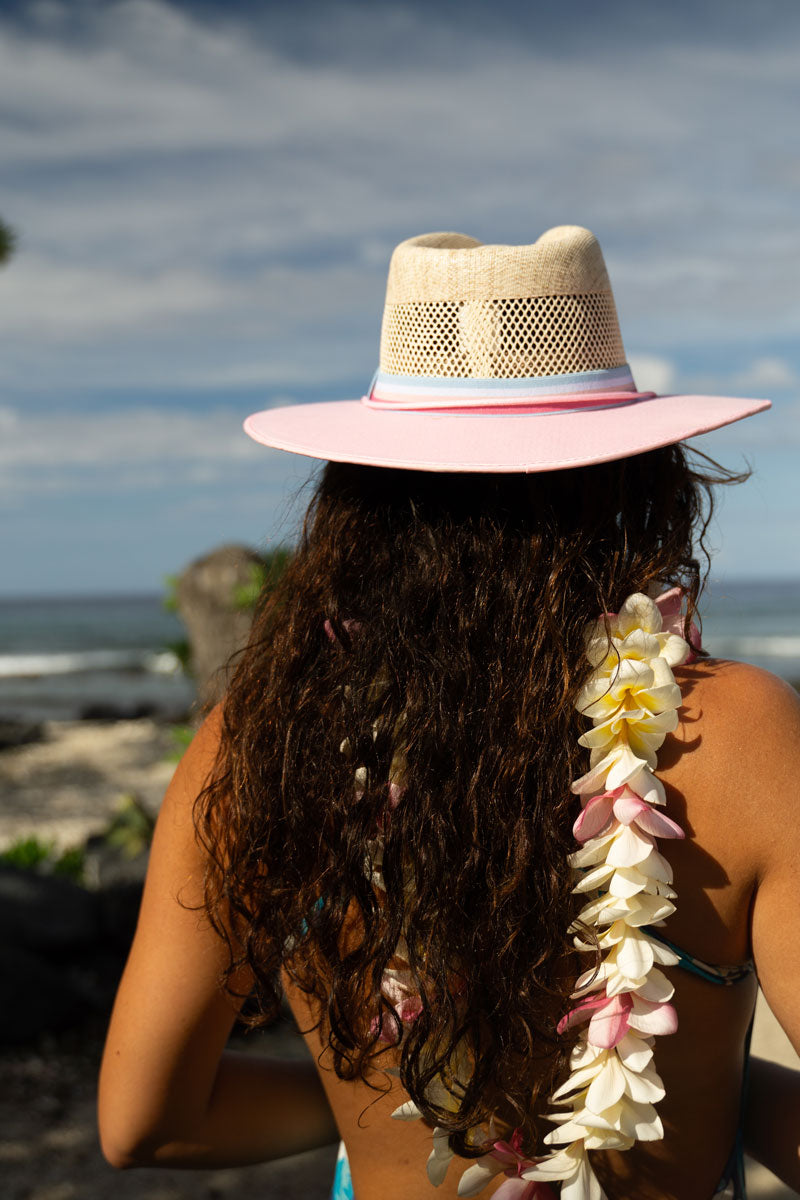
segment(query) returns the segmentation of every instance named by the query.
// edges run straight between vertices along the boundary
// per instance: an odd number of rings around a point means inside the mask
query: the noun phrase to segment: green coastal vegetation
[[[85,851],[83,847],[77,846],[58,851],[55,842],[34,836],[18,838],[0,853],[0,863],[27,870],[69,878],[78,883],[83,883]]]
[[[41,875],[49,875],[66,878],[79,885],[86,886],[87,848],[85,844],[59,849],[55,841],[34,835],[17,838],[0,853],[0,864],[34,872]],[[121,796],[116,809],[105,829],[94,841],[101,840],[108,849],[116,853],[124,860],[132,860],[148,851],[154,831],[155,820],[135,794],[127,793]]]
[[[245,585],[237,587],[234,591],[233,600],[235,607],[241,610],[250,610],[254,612],[260,599],[269,594],[279,581],[288,566],[292,552],[288,547],[282,546],[263,554],[261,563],[251,563],[249,582]]]

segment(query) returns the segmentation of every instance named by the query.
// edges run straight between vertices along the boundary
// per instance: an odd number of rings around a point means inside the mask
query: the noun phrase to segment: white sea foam
[[[704,646],[715,656],[746,660],[752,656],[762,658],[800,659],[800,635],[761,635],[727,636],[723,635],[704,639]]]
[[[55,675],[65,675],[99,671],[129,671],[170,676],[181,670],[181,665],[177,657],[172,651],[166,650],[156,652],[140,650],[98,649],[91,650],[0,655],[0,678],[34,678]]]

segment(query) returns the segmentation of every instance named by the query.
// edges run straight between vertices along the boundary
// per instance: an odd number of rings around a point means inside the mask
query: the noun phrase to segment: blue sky
[[[0,595],[158,590],[163,577],[224,540],[264,545],[292,535],[311,462],[250,445],[239,426],[249,411],[277,403],[360,395],[375,367],[387,262],[394,243],[417,232],[455,228],[486,241],[530,242],[552,224],[579,223],[598,234],[610,270],[626,348],[640,388],[770,396],[773,411],[697,442],[732,467],[750,459],[755,478],[725,495],[715,534],[720,575],[800,577],[800,221],[800,7],[792,1],[548,5],[468,2],[228,4],[129,0],[105,3],[0,4],[0,213],[19,233],[18,253],[0,276]]]

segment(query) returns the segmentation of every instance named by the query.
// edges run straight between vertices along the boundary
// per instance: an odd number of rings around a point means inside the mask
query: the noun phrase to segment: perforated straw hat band
[[[440,471],[542,471],[619,458],[683,440],[769,407],[769,401],[703,396],[664,396],[638,391],[625,357],[613,295],[599,243],[586,228],[559,225],[528,246],[485,245],[460,233],[433,233],[410,239],[395,248],[390,265],[381,335],[379,367],[362,399],[287,406],[252,414],[244,424],[249,435],[264,444],[320,458]]]

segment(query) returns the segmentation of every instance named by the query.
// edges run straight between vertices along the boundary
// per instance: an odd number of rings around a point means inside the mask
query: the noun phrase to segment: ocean
[[[703,631],[703,646],[714,656],[752,663],[779,675],[800,689],[800,579],[772,581],[711,582],[700,603]]]
[[[195,695],[191,680],[181,671],[180,658],[171,647],[186,637],[178,616],[165,610],[159,596],[123,597],[0,599],[0,720],[74,720],[86,717],[151,715],[174,721],[184,718]],[[712,583],[702,605],[704,645],[713,655],[751,662],[770,670],[796,685],[800,684],[800,580]]]
[[[173,646],[186,638],[185,630],[175,614],[166,610],[159,595],[122,597],[0,599],[0,720],[75,720],[93,716],[122,717],[151,715],[179,722],[186,714],[196,693],[190,679],[185,675]]]

